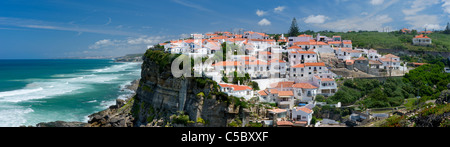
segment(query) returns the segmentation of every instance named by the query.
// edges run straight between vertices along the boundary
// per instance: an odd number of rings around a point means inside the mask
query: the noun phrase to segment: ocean
[[[101,111],[115,104],[115,100],[119,98],[125,99],[133,94],[133,91],[125,89],[125,85],[129,85],[133,81],[140,78],[141,68],[141,63],[116,63],[112,60],[0,60],[0,127],[13,127],[35,125],[41,122],[64,121],[71,121],[88,122],[88,115]]]

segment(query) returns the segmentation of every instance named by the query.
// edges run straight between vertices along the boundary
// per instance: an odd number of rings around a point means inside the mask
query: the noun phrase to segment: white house
[[[251,99],[254,95],[253,93],[253,89],[248,86],[235,85],[231,84],[219,84],[220,88],[220,91],[225,93],[229,95],[229,96],[242,97],[246,99],[247,100]]]
[[[333,96],[338,90],[337,85],[335,80],[330,78],[322,78],[318,76],[314,76],[313,81],[313,85],[317,87],[318,87],[318,95],[329,96]]]
[[[413,37],[413,45],[417,45],[424,46],[431,45],[432,43],[432,39],[427,36],[426,36],[422,34],[421,35],[417,35],[414,39]]]
[[[292,85],[294,93],[295,98],[296,98],[301,102],[310,102],[314,101],[315,98],[317,94],[317,91],[318,87],[316,87],[309,83],[297,83],[293,85]]]
[[[228,73],[236,71],[243,71],[245,66],[240,62],[238,61],[222,61],[217,63],[212,65],[212,66],[216,72],[225,71],[225,73]]]
[[[294,65],[306,63],[314,63],[318,62],[318,56],[316,52],[310,51],[290,51],[288,56],[289,58],[290,65]]]
[[[251,31],[247,31],[249,32],[244,32],[243,38],[252,39],[269,39],[269,35],[267,35],[264,33],[255,32]]]
[[[306,125],[312,125],[310,124],[313,116],[312,116],[314,112],[314,111],[306,107],[298,107],[293,109],[292,110],[292,120],[296,121],[297,122],[306,122]]]
[[[288,37],[288,45],[291,46],[295,44],[293,43],[300,42],[310,42],[308,41],[313,40],[313,36],[312,35],[308,35],[304,34],[302,35],[300,35],[296,37]]]
[[[401,67],[401,63],[399,62],[401,62],[400,57],[390,54],[384,56],[377,61],[380,61],[382,63],[382,67],[380,68],[389,69],[391,66],[394,69],[399,69]]]

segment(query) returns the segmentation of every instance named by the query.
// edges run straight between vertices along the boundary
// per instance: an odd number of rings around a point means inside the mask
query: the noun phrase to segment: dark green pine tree
[[[444,31],[445,34],[450,34],[450,23],[448,23],[445,30]]]
[[[293,18],[291,26],[289,31],[288,34],[289,37],[295,37],[299,35],[300,35],[300,33],[296,18]]]

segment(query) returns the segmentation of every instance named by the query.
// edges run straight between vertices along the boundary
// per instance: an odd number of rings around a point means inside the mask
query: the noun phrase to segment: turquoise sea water
[[[63,121],[78,121],[87,122],[88,115],[105,109],[115,104],[115,99],[130,96],[134,92],[127,90],[123,90],[125,85],[128,85],[132,81],[140,78],[141,67],[141,63],[115,63],[111,60],[0,60],[0,127],[15,127],[23,125],[35,125],[40,122]]]

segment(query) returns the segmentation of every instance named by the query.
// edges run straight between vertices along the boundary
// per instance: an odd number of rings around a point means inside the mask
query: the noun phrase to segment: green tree
[[[450,34],[450,23],[447,23],[446,29],[444,30],[444,34]]]
[[[296,18],[294,17],[292,21],[292,23],[289,30],[288,35],[290,37],[295,37],[299,35],[300,35],[300,33]]]
[[[274,38],[277,43],[280,38],[280,35],[278,34],[277,33],[274,37]]]

